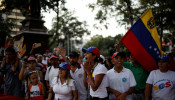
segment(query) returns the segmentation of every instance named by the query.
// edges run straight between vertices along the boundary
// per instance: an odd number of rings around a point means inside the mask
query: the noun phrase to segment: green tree
[[[8,12],[15,8],[19,9],[24,13],[22,14],[27,15],[29,13],[30,7],[29,9],[29,4],[30,0],[2,0],[1,3],[0,8],[2,8],[1,10],[4,12]],[[47,12],[51,11],[52,10],[56,12],[59,5],[62,9],[62,10],[66,10],[65,6],[66,0],[40,0],[41,8],[43,10]],[[59,4],[60,2],[60,6]]]
[[[85,44],[83,48],[87,48],[92,46],[97,47],[100,51],[102,55],[106,56],[110,56],[110,58],[113,53],[114,51],[115,53],[115,46],[114,46],[118,41],[119,43],[119,41],[122,37],[122,35],[120,34],[118,35],[117,35],[114,37],[109,36],[104,38],[102,35],[99,35],[93,36],[89,42]],[[122,48],[125,46],[120,47]]]
[[[98,11],[96,15],[96,16],[95,20],[96,19],[100,21],[100,23],[104,23],[106,28],[107,24],[108,26],[107,19],[114,18],[116,19],[116,23],[117,22],[121,25],[126,24],[133,25],[133,24],[140,14],[139,11],[140,11],[139,8],[138,4],[134,4],[136,3],[132,1],[134,0],[97,0],[97,2],[92,4],[89,4],[89,7],[93,10],[97,9]],[[119,18],[120,16],[120,20]]]
[[[9,33],[10,33],[12,28],[14,24],[7,19],[4,19],[2,16],[1,10],[0,12],[0,27],[1,25],[0,32],[0,48],[3,47],[4,47],[6,36],[10,36]]]
[[[82,43],[82,39],[81,39],[83,35],[90,35],[90,33],[86,27],[87,27],[87,26],[86,22],[81,22],[75,17],[74,17],[72,12],[66,11],[62,11],[61,13],[60,11],[60,16],[58,17],[59,19],[58,25],[58,29],[57,33],[59,34],[56,34],[56,30],[57,24],[56,18],[53,19],[52,29],[48,31],[50,32],[49,33],[53,35],[53,36],[50,40],[50,47],[52,48],[59,45],[59,44],[63,44],[61,45],[66,46],[67,42],[69,42],[73,41],[77,43]],[[68,40],[70,41],[67,41]]]
[[[121,25],[124,23],[131,25],[137,20],[146,9],[151,8],[152,8],[155,21],[156,21],[156,25],[158,29],[158,32],[160,36],[160,38],[162,41],[163,33],[165,30],[169,32],[172,35],[170,36],[174,37],[175,31],[175,26],[174,28],[175,22],[175,8],[174,3],[175,5],[175,0],[136,0],[138,1],[130,0],[97,0],[97,2],[89,5],[90,8],[92,8],[92,10],[98,10],[97,14],[96,15],[96,19],[100,21],[100,23],[104,23],[106,28],[108,24],[106,20],[113,17],[116,18],[116,22],[117,22]],[[175,40],[172,38],[173,43],[173,45]]]

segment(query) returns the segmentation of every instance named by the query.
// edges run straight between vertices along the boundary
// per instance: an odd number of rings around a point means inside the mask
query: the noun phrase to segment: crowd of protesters
[[[175,74],[174,70],[169,70],[169,65],[175,67],[175,48],[173,48],[170,54],[159,57],[157,66],[158,65],[159,69],[148,72],[139,64],[132,54],[128,55],[123,52],[118,52],[119,45],[116,45],[117,49],[112,56],[105,57],[100,54],[100,50],[96,47],[82,48],[81,52],[84,52],[84,55],[80,55],[77,51],[73,51],[68,55],[66,57],[66,50],[62,47],[55,47],[51,53],[47,49],[45,54],[32,54],[33,46],[30,55],[20,58],[18,52],[13,45],[13,43],[9,43],[9,47],[5,51],[5,56],[1,64],[0,69],[0,76],[1,80],[0,85],[1,88],[0,93],[18,97],[24,97],[25,99],[41,97],[47,100],[111,100],[164,100],[175,100]]]

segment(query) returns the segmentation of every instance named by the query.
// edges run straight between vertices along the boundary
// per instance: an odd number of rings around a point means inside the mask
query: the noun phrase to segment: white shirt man
[[[51,66],[47,68],[46,75],[45,75],[45,79],[46,81],[49,81],[49,86],[52,86],[53,84],[52,84],[52,81],[53,81],[54,77],[57,77],[58,75],[59,68],[54,68],[53,66]],[[51,67],[51,68],[50,68]]]
[[[121,93],[123,93],[129,90],[131,86],[132,87],[136,86],[136,82],[134,77],[132,73],[129,69],[123,67],[123,70],[119,73],[114,70],[114,68],[113,68],[107,72],[107,77],[108,81],[107,81],[110,88],[118,91]],[[112,92],[109,96],[110,99],[115,98],[117,98]],[[132,95],[128,95],[126,98],[126,100],[132,100]]]
[[[79,64],[79,68],[76,69],[75,72],[72,72],[72,70],[70,70],[71,77],[75,80],[75,83],[77,87],[78,91],[78,100],[86,100],[87,95],[87,91],[86,86],[85,88],[83,81],[84,77],[84,73],[83,66],[82,68]]]

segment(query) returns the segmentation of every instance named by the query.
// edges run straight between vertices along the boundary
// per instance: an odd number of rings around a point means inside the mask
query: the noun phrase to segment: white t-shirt
[[[169,71],[165,73],[160,72],[160,70],[153,70],[150,74],[148,78],[146,83],[152,84],[153,85],[152,92],[152,100],[175,100],[175,72],[171,71]]]
[[[131,86],[132,87],[136,86],[136,82],[132,72],[128,69],[123,67],[122,71],[119,73],[114,70],[114,68],[112,68],[112,69],[108,71],[106,75],[108,80],[107,81],[110,88],[118,91],[121,93],[123,93],[129,90]],[[132,95],[128,95],[126,98],[126,100],[132,100]],[[118,98],[113,94],[110,94],[109,97],[110,99],[114,98]]]
[[[74,73],[70,70],[71,77],[75,80],[76,86],[78,90],[78,100],[86,100],[87,95],[87,91],[85,86],[84,85],[83,78],[84,80],[84,71],[82,66],[81,68],[77,68]]]
[[[72,100],[73,98],[72,91],[75,90],[76,90],[75,85],[75,81],[72,79],[69,80],[69,83],[67,87],[67,81],[63,84],[62,85],[59,77],[58,81],[56,76],[53,80],[52,85],[53,83],[53,91],[55,94],[54,100],[59,100],[57,99],[62,100]]]
[[[42,63],[46,65],[47,65],[47,58],[45,61],[43,58]]]
[[[103,79],[100,85],[96,91],[93,91],[90,85],[90,95],[93,97],[103,98],[107,97],[107,88],[106,90],[107,84],[107,79],[106,75],[103,77]],[[98,64],[95,68],[93,72],[94,80],[95,78],[95,76],[99,74],[106,74],[107,71],[107,68],[103,65],[99,63]]]
[[[59,68],[55,68],[52,66],[51,65],[51,70],[50,67],[48,67],[46,72],[45,79],[45,80],[49,81],[49,85],[52,86],[53,85],[52,82],[53,78],[58,76],[58,74]],[[48,70],[50,69],[50,71]]]
[[[30,97],[33,97],[40,96],[40,90],[38,84],[36,85],[32,85],[30,92]]]

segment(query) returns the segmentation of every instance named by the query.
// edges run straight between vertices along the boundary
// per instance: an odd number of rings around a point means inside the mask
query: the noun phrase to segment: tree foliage
[[[117,23],[118,22],[121,25],[126,24],[130,24],[131,26],[136,19],[137,21],[137,19],[140,14],[139,12],[140,12],[139,6],[136,4],[134,4],[133,0],[97,0],[97,2],[92,4],[89,4],[89,7],[93,10],[98,10],[97,15],[96,13],[96,18],[94,18],[100,21],[98,22],[108,25],[108,23],[106,23],[107,20],[111,18],[115,18]],[[120,17],[119,19],[117,18]]]
[[[62,44],[64,47],[67,43],[67,38],[69,35],[69,39],[77,43],[82,43],[82,39],[81,39],[83,35],[90,35],[90,33],[86,27],[87,27],[87,26],[86,22],[81,22],[75,17],[74,17],[72,12],[66,11],[62,11],[64,12],[60,13],[58,25],[58,30],[56,35],[56,31],[57,23],[56,16],[53,20],[52,29],[48,32],[54,36],[50,39],[50,46],[52,46],[52,48],[59,45],[60,44]]]
[[[85,44],[83,48],[88,48],[92,46],[97,47],[100,51],[102,55],[106,56],[110,56],[111,58],[111,56],[115,50],[115,46],[114,45],[118,42],[119,42],[122,37],[122,35],[120,34],[118,35],[117,35],[114,37],[109,36],[104,38],[102,35],[97,35],[91,38],[91,40],[87,43]],[[121,48],[124,49],[124,47],[122,44]]]
[[[29,12],[30,9],[29,4],[30,0],[2,0],[0,7],[3,12],[9,12],[15,8],[20,9],[25,17],[26,16],[27,16]],[[48,12],[52,10],[56,12],[57,11],[57,7],[60,5],[62,9],[62,10],[66,10],[65,6],[66,0],[40,0],[41,8],[43,11]]]
[[[175,22],[175,8],[174,3],[175,5],[175,0],[136,0],[138,1],[132,0],[97,0],[97,2],[93,4],[90,4],[89,7],[93,9],[91,10],[97,9],[98,11],[96,15],[96,19],[100,21],[100,23],[108,24],[105,23],[107,19],[114,17],[115,17],[117,22],[121,25],[123,25],[120,23],[126,23],[132,25],[145,10],[149,8],[152,8],[154,16],[155,22],[156,20],[156,25],[158,29],[158,32],[161,38],[164,31],[165,30],[167,30],[171,35],[173,37],[175,33],[175,26],[174,28]],[[172,41],[175,41],[172,37]]]
[[[1,25],[0,32],[0,47],[3,47],[5,43],[5,40],[6,36],[10,36],[9,33],[10,33],[12,28],[14,24],[7,19],[7,20],[2,17],[2,11],[0,11],[0,27]]]

